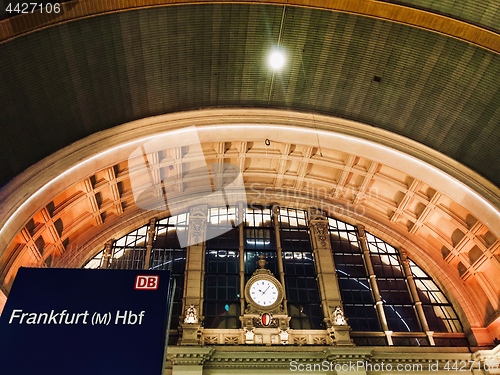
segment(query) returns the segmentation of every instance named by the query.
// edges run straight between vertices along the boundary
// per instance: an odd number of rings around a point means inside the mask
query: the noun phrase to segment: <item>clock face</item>
[[[251,284],[249,290],[249,294],[252,300],[257,304],[264,307],[268,307],[272,305],[277,301],[279,297],[279,293],[277,288],[275,284],[268,280],[257,280]]]

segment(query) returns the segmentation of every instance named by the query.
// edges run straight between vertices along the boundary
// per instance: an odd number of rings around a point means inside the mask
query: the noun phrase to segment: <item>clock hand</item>
[[[266,291],[262,292],[262,295],[264,295],[270,287],[272,285],[270,285],[264,290]]]

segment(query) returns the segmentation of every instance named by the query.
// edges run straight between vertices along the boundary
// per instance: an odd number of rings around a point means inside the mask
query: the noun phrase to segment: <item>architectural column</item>
[[[400,249],[401,262],[403,266],[403,271],[406,278],[409,289],[413,300],[415,304],[417,314],[419,318],[423,331],[426,332],[429,342],[430,346],[436,346],[433,337],[433,331],[430,331],[423,307],[419,297],[418,292],[414,278],[411,270],[407,253],[405,249]]]
[[[147,270],[150,268],[151,254],[155,234],[156,218],[151,218],[149,222],[149,224],[147,234],[146,251],[143,269]]]
[[[289,314],[288,313],[288,309],[286,292],[286,288],[284,272],[282,252],[280,232],[279,221],[279,206],[276,204],[272,206],[272,217],[275,235],[277,264],[279,276],[279,280],[283,287],[283,307],[285,315]]]
[[[103,256],[102,260],[101,269],[105,269],[109,268],[110,262],[111,264],[112,252],[112,247],[114,240],[115,239],[111,239],[106,242],[104,251],[103,252]]]
[[[245,298],[244,294],[245,280],[244,273],[245,269],[244,264],[244,236],[245,214],[246,207],[242,202],[238,202],[236,215],[237,215],[238,228],[239,240],[239,280],[240,302],[240,314],[244,314],[245,308]]]
[[[365,230],[363,225],[357,224],[358,231],[358,235],[367,271],[369,275],[370,285],[375,303],[378,316],[380,320],[382,328],[384,331],[389,345],[393,345],[392,337],[392,333],[389,329],[386,316],[383,307],[383,302],[381,298],[379,289],[376,281],[376,277],[370,255],[370,253],[367,242]]]
[[[181,321],[182,337],[180,341],[181,345],[195,345],[199,344],[199,335],[203,312],[203,303],[205,256],[205,244],[207,220],[207,211],[208,209],[206,205],[191,207],[189,212],[188,245],[186,253],[186,263],[183,308],[185,315]],[[186,311],[193,311],[194,308],[195,318],[191,320]],[[197,310],[199,315],[195,314]]]
[[[325,217],[317,216],[313,219],[311,219],[309,225],[312,245],[317,273],[317,277],[322,306],[326,325],[335,345],[353,345],[350,335],[350,327],[344,317],[340,289],[335,269],[328,227],[328,221]]]

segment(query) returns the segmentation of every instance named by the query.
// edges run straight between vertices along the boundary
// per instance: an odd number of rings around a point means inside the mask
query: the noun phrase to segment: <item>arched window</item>
[[[208,209],[206,229],[210,239],[205,242],[204,278],[202,315],[204,329],[240,329],[244,305],[243,287],[255,270],[260,256],[264,256],[267,262],[266,268],[284,285],[287,313],[290,318],[290,328],[297,330],[325,330],[324,312],[328,307],[322,306],[314,249],[312,244],[307,211],[289,208],[275,210],[265,207],[249,207],[239,214],[235,208],[213,207]],[[435,345],[447,345],[466,344],[465,337],[453,338],[438,335],[463,333],[463,328],[452,305],[434,281],[411,258],[404,262],[400,252],[394,247],[368,232],[361,236],[357,227],[333,218],[328,218],[329,236],[335,270],[322,270],[322,272],[335,272],[344,311],[357,345],[387,345],[386,332],[393,331],[392,345],[431,345],[424,331],[435,331]],[[176,329],[181,315],[186,261],[186,249],[180,247],[179,235],[185,240],[189,226],[189,215],[185,213],[158,220],[136,229],[114,241],[87,263],[86,268],[143,269],[170,269],[177,283],[171,328]],[[235,226],[237,214],[245,218],[240,225]]]
[[[179,236],[187,236],[188,214],[180,214],[155,221],[152,226],[146,225],[134,230],[118,239],[112,241],[111,246],[101,251],[85,265],[85,268],[135,269],[169,269],[176,282],[176,287],[173,301],[171,327],[176,328],[179,324],[179,317],[182,313],[182,297],[184,285],[184,275],[186,260],[186,249],[179,246]],[[151,242],[151,251],[149,255],[149,264],[146,268],[147,241]],[[149,228],[154,230],[154,235],[150,238]]]

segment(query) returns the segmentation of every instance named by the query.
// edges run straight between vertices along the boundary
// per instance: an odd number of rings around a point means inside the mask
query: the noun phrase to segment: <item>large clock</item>
[[[256,274],[248,280],[245,290],[245,295],[248,302],[260,310],[267,311],[274,309],[281,303],[283,296],[281,285],[272,275],[262,273],[260,274]]]

